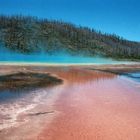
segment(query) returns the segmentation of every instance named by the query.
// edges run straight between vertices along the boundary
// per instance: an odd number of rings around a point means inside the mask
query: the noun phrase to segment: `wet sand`
[[[1,131],[0,134],[0,138],[4,140],[70,140],[140,140],[140,92],[140,88],[139,83],[132,82],[127,79],[112,73],[93,70],[89,67],[50,67],[32,67],[16,67],[16,71],[29,71],[49,73],[56,76],[64,81],[64,84],[57,86],[52,89],[48,90],[47,93],[52,93],[48,95],[46,94],[42,94],[42,92],[46,92],[47,89],[40,90],[41,97],[34,108],[29,111],[22,112],[19,117],[19,125],[14,126]],[[42,113],[47,111],[52,113],[45,114],[41,114],[34,116],[26,116],[30,113],[42,112]],[[10,72],[8,68],[7,67],[7,72]],[[15,71],[14,67],[11,72]]]

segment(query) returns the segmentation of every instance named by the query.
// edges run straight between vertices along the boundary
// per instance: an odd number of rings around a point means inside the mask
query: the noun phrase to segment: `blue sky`
[[[140,0],[0,0],[0,14],[12,15],[17,14],[30,15],[37,16],[41,18],[58,19],[69,22],[71,22],[78,25],[86,26],[109,33],[114,33],[124,37],[125,38],[131,40],[139,41],[140,43]]]

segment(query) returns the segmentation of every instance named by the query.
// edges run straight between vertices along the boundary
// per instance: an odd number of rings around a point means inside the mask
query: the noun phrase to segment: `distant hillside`
[[[104,34],[100,32],[90,28],[77,26],[70,23],[66,23],[61,21],[55,21],[44,19],[38,19],[34,17],[14,16],[10,17],[6,16],[0,16],[0,43],[4,46],[14,51],[17,51],[23,53],[28,53],[44,51],[50,53],[51,53],[64,50],[70,53],[75,55],[77,54],[88,55],[92,56],[96,54],[114,58],[135,59],[140,59],[140,42],[134,42],[126,40],[116,35],[106,34]]]

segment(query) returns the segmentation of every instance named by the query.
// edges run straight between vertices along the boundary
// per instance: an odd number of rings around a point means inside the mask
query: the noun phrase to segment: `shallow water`
[[[14,126],[14,127],[21,124],[25,122],[26,120],[21,120],[17,117],[22,114],[28,114],[27,112],[33,109],[41,104],[43,104],[44,100],[44,98],[46,103],[46,99],[50,96],[48,95],[53,94],[53,90],[56,88],[52,89],[47,88],[41,88],[43,89],[38,89],[30,91],[23,92],[17,91],[19,92],[9,92],[11,91],[1,92],[0,95],[0,131],[4,129],[6,129]],[[59,90],[57,87],[57,91]]]
[[[136,82],[140,82],[140,72],[131,72],[133,73],[128,73],[126,77],[127,77]]]
[[[58,76],[64,80],[64,84],[50,89],[44,89],[33,91],[25,96],[21,96],[20,98],[16,98],[13,102],[9,100],[8,103],[0,103],[0,110],[1,114],[0,119],[0,128],[6,128],[10,127],[12,129],[7,129],[6,134],[3,130],[0,134],[0,138],[4,140],[8,140],[13,138],[15,140],[24,139],[22,140],[30,139],[39,140],[37,139],[48,140],[80,140],[89,140],[93,139],[97,140],[116,140],[120,139],[127,140],[133,140],[131,139],[139,140],[140,136],[139,133],[140,119],[139,121],[140,113],[139,109],[140,105],[140,100],[139,87],[134,83],[130,83],[128,80],[122,79],[118,76],[113,74],[102,72],[77,68],[69,68],[61,69],[63,68],[53,69],[46,70]],[[54,111],[54,115],[58,112],[60,113],[55,118],[51,120],[50,125],[45,122],[50,119],[50,115],[43,115],[46,117],[44,121],[41,116],[31,117],[31,120],[29,121],[29,117],[25,116],[20,121],[17,117],[21,114],[28,114],[34,107],[36,112],[44,112],[49,110]],[[53,104],[49,102],[48,93],[53,98],[58,94],[57,98],[53,99]],[[30,122],[25,122],[25,125],[18,126],[18,124],[22,124],[25,120]],[[32,129],[33,129],[35,124],[36,131],[33,133]],[[35,133],[39,135],[37,137],[33,137]],[[11,126],[17,125],[17,129]],[[42,104],[42,106],[37,109],[36,108]],[[28,134],[24,133],[25,129]],[[40,124],[39,121],[43,121]],[[39,130],[39,134],[37,133]]]
[[[51,139],[56,140],[90,140],[94,139],[97,140],[116,140],[120,139],[127,140],[133,140],[131,139],[139,140],[140,138],[139,130],[140,120],[139,121],[140,113],[139,109],[140,105],[140,100],[139,87],[134,83],[129,82],[129,80],[123,79],[119,76],[112,74],[101,72],[76,69],[72,69],[74,70],[69,70],[56,73],[61,77],[62,77],[68,81],[68,84],[55,104],[55,108],[60,112],[60,115],[52,122],[50,126],[45,128],[40,135],[40,138],[44,140],[46,139],[51,140]]]
[[[7,102],[16,100],[18,98],[25,96],[26,93],[19,92],[17,91],[18,92],[14,91],[16,92],[8,91],[3,91],[1,92],[0,90],[0,104],[4,102]]]

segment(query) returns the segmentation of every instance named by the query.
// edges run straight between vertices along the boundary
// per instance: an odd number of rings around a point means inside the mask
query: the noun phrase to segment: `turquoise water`
[[[3,47],[0,47],[0,61],[3,62],[31,62],[48,63],[92,63],[105,64],[124,63],[128,63],[125,61],[117,61],[110,58],[104,58],[100,56],[89,57],[79,56],[73,56],[69,54],[64,52],[63,53],[57,52],[59,53],[55,53],[52,55],[48,54],[43,52],[30,54],[23,54],[16,52],[11,51]]]

